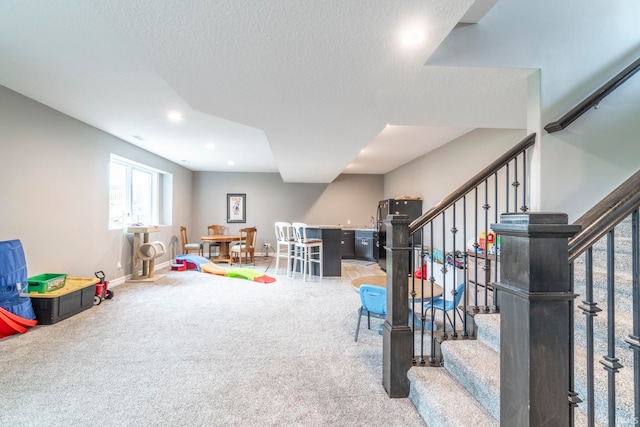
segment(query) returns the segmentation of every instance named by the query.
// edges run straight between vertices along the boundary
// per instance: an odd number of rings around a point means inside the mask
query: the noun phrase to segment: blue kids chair
[[[463,321],[461,313],[457,310],[465,290],[465,282],[459,284],[453,293],[455,298],[452,300],[447,300],[443,298],[436,299],[428,302],[424,304],[425,313],[433,306],[434,309],[443,310],[447,318],[453,329],[454,328],[452,320],[447,312],[454,311],[460,317],[461,321]]]
[[[359,291],[362,305],[358,311],[358,320],[354,340],[357,342],[361,319],[362,315],[366,313],[368,320],[368,329],[370,329],[370,317],[372,316],[376,318],[385,319],[386,317],[386,288],[364,284],[360,286]]]

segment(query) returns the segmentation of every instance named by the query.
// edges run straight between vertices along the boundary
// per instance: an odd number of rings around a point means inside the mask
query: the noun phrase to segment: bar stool
[[[277,274],[278,270],[279,261],[281,257],[287,259],[287,276],[291,275],[292,268],[291,267],[293,255],[292,254],[294,247],[294,241],[291,230],[291,224],[287,222],[275,222],[276,247],[276,251],[275,274]]]
[[[312,270],[312,264],[316,263],[319,267],[319,275],[321,280],[323,267],[322,261],[323,243],[322,239],[311,238],[311,239],[307,238],[306,232],[307,224],[298,222],[292,223],[294,239],[294,266],[292,274],[293,276],[297,270],[298,272],[298,260],[302,263],[301,269],[303,282],[306,281],[306,273],[309,272],[309,276],[311,276]]]

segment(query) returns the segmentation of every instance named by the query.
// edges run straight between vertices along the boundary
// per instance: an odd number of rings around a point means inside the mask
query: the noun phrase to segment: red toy
[[[96,292],[94,298],[93,305],[99,305],[103,299],[112,299],[114,295],[113,291],[108,289],[109,282],[105,280],[105,275],[102,270],[94,273],[99,280],[99,281],[96,285]]]
[[[176,263],[172,264],[171,266],[171,270],[176,271],[183,271],[187,269],[186,261],[180,260],[176,260]]]

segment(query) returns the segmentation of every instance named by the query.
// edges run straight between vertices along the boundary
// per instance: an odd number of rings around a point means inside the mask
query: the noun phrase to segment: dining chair
[[[291,274],[292,253],[294,246],[294,240],[292,234],[291,224],[287,222],[275,222],[276,247],[276,251],[275,274],[277,274],[279,262],[280,258],[287,258],[287,268],[286,272],[288,276]]]
[[[245,263],[248,263],[250,257],[252,263],[255,267],[255,245],[257,233],[257,229],[254,227],[247,227],[239,230],[240,236],[240,240],[231,244],[230,251],[231,261],[230,259],[230,264],[232,264],[236,256],[240,264],[242,265],[242,257],[244,253]]]
[[[386,319],[386,288],[367,284],[361,284],[359,290],[359,292],[362,306],[358,310],[358,319],[354,341],[357,341],[359,333],[361,319],[364,314],[367,314],[368,329],[371,329],[370,318],[373,317],[382,319]]]
[[[225,226],[219,225],[210,225],[207,227],[208,235],[221,235],[225,234]],[[208,241],[209,249],[209,258],[213,257],[212,253],[212,249],[217,249],[218,257],[220,253],[220,243],[218,242]]]
[[[306,282],[307,272],[310,278],[313,269],[312,265],[317,263],[319,272],[319,278],[322,279],[323,271],[323,240],[316,238],[307,238],[307,224],[299,222],[293,222],[292,226],[294,242],[293,260],[294,264],[292,272],[292,277],[299,268],[302,274],[302,280]]]
[[[180,226],[180,232],[182,247],[182,253],[187,254],[192,251],[198,251],[198,255],[203,256],[203,243],[188,243],[187,230],[185,226]]]
[[[447,312],[453,311],[458,314],[462,322],[463,322],[462,314],[460,312],[458,308],[460,302],[465,290],[466,285],[467,284],[463,282],[457,286],[455,290],[452,291],[453,299],[451,300],[443,298],[437,298],[428,302],[424,304],[425,314],[426,315],[427,310],[431,308],[444,311],[445,314],[448,320],[451,325],[452,329],[454,328],[452,320]]]

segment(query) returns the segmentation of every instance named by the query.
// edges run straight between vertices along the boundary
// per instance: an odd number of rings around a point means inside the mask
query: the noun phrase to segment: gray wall
[[[301,222],[318,225],[340,225],[344,227],[369,226],[371,216],[375,217],[377,204],[383,195],[383,175],[340,175],[332,184],[300,184],[284,183],[278,173],[243,173],[197,172],[194,176],[193,196],[194,194],[193,229],[188,232],[191,240],[197,239],[201,234],[206,234],[206,225],[217,224],[228,226],[227,234],[234,234],[243,226],[256,226],[258,230],[257,243],[259,251],[263,251],[263,244],[268,242],[275,248],[274,221]],[[246,223],[226,224],[226,193],[246,193]]]
[[[24,247],[29,275],[48,273],[64,273],[81,277],[94,277],[94,271],[103,270],[109,280],[131,273],[131,235],[119,230],[108,230],[108,193],[110,153],[115,154],[173,174],[173,224],[150,236],[151,240],[164,242],[174,252],[179,234],[178,224],[190,222],[192,217],[192,172],[178,165],[156,156],[12,91],[0,86],[0,180],[3,184],[0,194],[0,240],[20,239]],[[168,261],[171,250],[157,262]],[[122,269],[116,268],[120,260]]]
[[[601,102],[599,108],[590,110],[564,130],[550,135],[544,132],[541,147],[541,196],[542,210],[568,212],[570,222],[575,220],[619,185],[640,169],[640,145],[639,141],[640,129],[640,104],[638,100],[640,96],[640,75],[636,74]],[[576,98],[576,102],[582,98]]]
[[[484,168],[497,157],[519,142],[526,136],[523,130],[477,129],[385,175],[384,194],[387,199],[405,195],[423,198],[423,211],[426,211]]]
[[[179,250],[179,225],[187,225],[190,241],[197,241],[199,236],[206,233],[206,225],[217,223],[230,226],[229,232],[236,232],[242,225],[258,227],[258,245],[269,242],[275,245],[273,223],[277,220],[306,222],[312,224],[368,225],[383,191],[383,175],[341,175],[332,184],[284,184],[278,174],[192,172],[176,164],[138,148],[93,127],[0,86],[0,178],[4,184],[0,193],[0,240],[20,239],[24,247],[29,275],[58,272],[83,277],[93,277],[95,271],[103,270],[110,281],[131,273],[131,234],[108,229],[108,200],[109,162],[111,153],[148,165],[173,175],[173,199],[172,224],[163,226],[161,232],[150,234],[150,240],[163,242],[169,250],[157,263],[169,261]],[[247,224],[226,224],[226,193],[247,193]]]
[[[179,249],[179,225],[187,225],[192,242],[205,232],[208,224],[226,224],[226,193],[247,193],[247,225],[258,226],[258,245],[273,241],[273,222],[279,220],[358,227],[369,225],[379,199],[418,195],[424,200],[423,210],[427,210],[496,157],[525,136],[523,130],[476,130],[386,175],[341,175],[331,184],[284,184],[278,174],[193,172],[0,86],[0,175],[3,185],[0,195],[0,240],[20,239],[24,245],[30,275],[52,272],[64,272],[75,276],[92,277],[96,270],[104,270],[108,279],[119,278],[131,273],[131,235],[108,228],[108,191],[109,155],[113,153],[173,174],[173,200],[172,223],[150,238],[164,242],[170,251],[158,262],[168,261]],[[617,117],[613,108],[601,108],[573,124],[570,130],[542,137],[542,210],[568,212],[572,221],[637,170],[640,148],[637,139],[640,123],[632,117]],[[631,102],[636,83],[627,82],[609,102]],[[230,224],[229,232],[236,232],[241,224]]]

